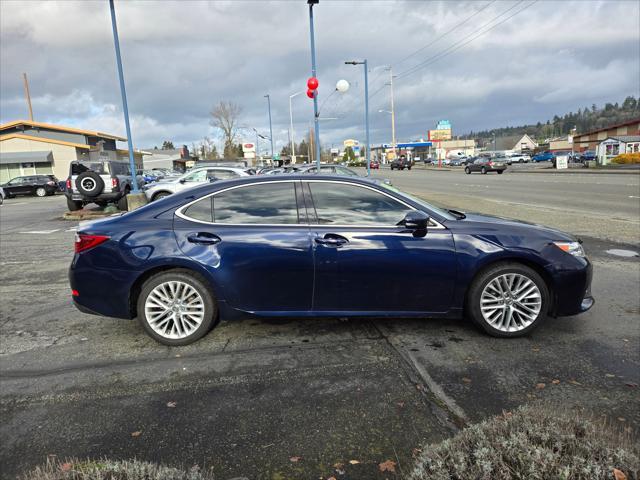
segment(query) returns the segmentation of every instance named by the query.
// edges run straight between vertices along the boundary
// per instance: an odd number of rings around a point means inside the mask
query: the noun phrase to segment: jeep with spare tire
[[[127,211],[127,194],[133,190],[133,178],[130,172],[129,163],[125,161],[105,160],[91,160],[87,161],[71,161],[69,169],[69,177],[67,178],[65,195],[67,199],[67,206],[70,211],[78,211],[87,204],[92,203],[105,208],[109,203],[115,203],[119,210]],[[140,189],[143,182],[140,176],[135,177]]]

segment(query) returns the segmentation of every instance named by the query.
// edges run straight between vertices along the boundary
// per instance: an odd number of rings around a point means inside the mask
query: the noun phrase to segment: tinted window
[[[251,224],[292,224],[299,223],[299,219],[293,181],[284,183],[270,183],[253,185],[229,190],[213,196],[214,208],[214,223]]]
[[[379,225],[392,226],[398,224],[411,209],[386,195],[367,188],[351,185],[337,183],[317,182],[310,182],[309,184],[315,208],[318,224],[347,225]]]
[[[208,222],[212,222],[213,218],[212,197],[209,197],[198,201],[190,206],[185,210],[184,215],[194,219]]]

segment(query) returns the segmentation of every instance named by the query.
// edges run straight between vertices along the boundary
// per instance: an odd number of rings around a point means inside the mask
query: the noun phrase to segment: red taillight
[[[71,180],[71,178],[67,178],[66,183],[66,187],[67,191],[71,191],[72,187]]]
[[[77,290],[73,289],[71,292],[72,296],[77,297],[79,296],[79,292]]]
[[[112,189],[117,189],[119,185],[119,181],[117,177],[112,177],[111,181],[112,185]]]
[[[100,235],[76,234],[75,241],[75,253],[79,253],[99,245],[107,241],[111,237]]]

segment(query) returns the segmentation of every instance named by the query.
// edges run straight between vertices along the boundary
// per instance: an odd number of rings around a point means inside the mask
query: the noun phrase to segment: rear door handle
[[[221,242],[221,238],[216,235],[205,232],[201,232],[197,233],[190,234],[186,239],[191,243],[207,245],[213,245]]]
[[[329,246],[334,247],[339,247],[345,244],[349,243],[348,239],[340,235],[336,234],[329,233],[324,235],[324,237],[316,237],[315,242],[321,245]]]

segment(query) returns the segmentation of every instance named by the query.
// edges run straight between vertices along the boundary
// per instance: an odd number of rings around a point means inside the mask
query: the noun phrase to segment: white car
[[[178,177],[167,179],[157,182],[148,184],[143,187],[146,196],[149,201],[154,201],[172,194],[181,191],[208,183],[212,181],[228,179],[251,175],[246,169],[229,167],[215,167],[213,166],[196,168]]]
[[[531,159],[530,155],[526,154],[518,153],[512,153],[509,157],[512,163],[528,163],[532,160]]]

